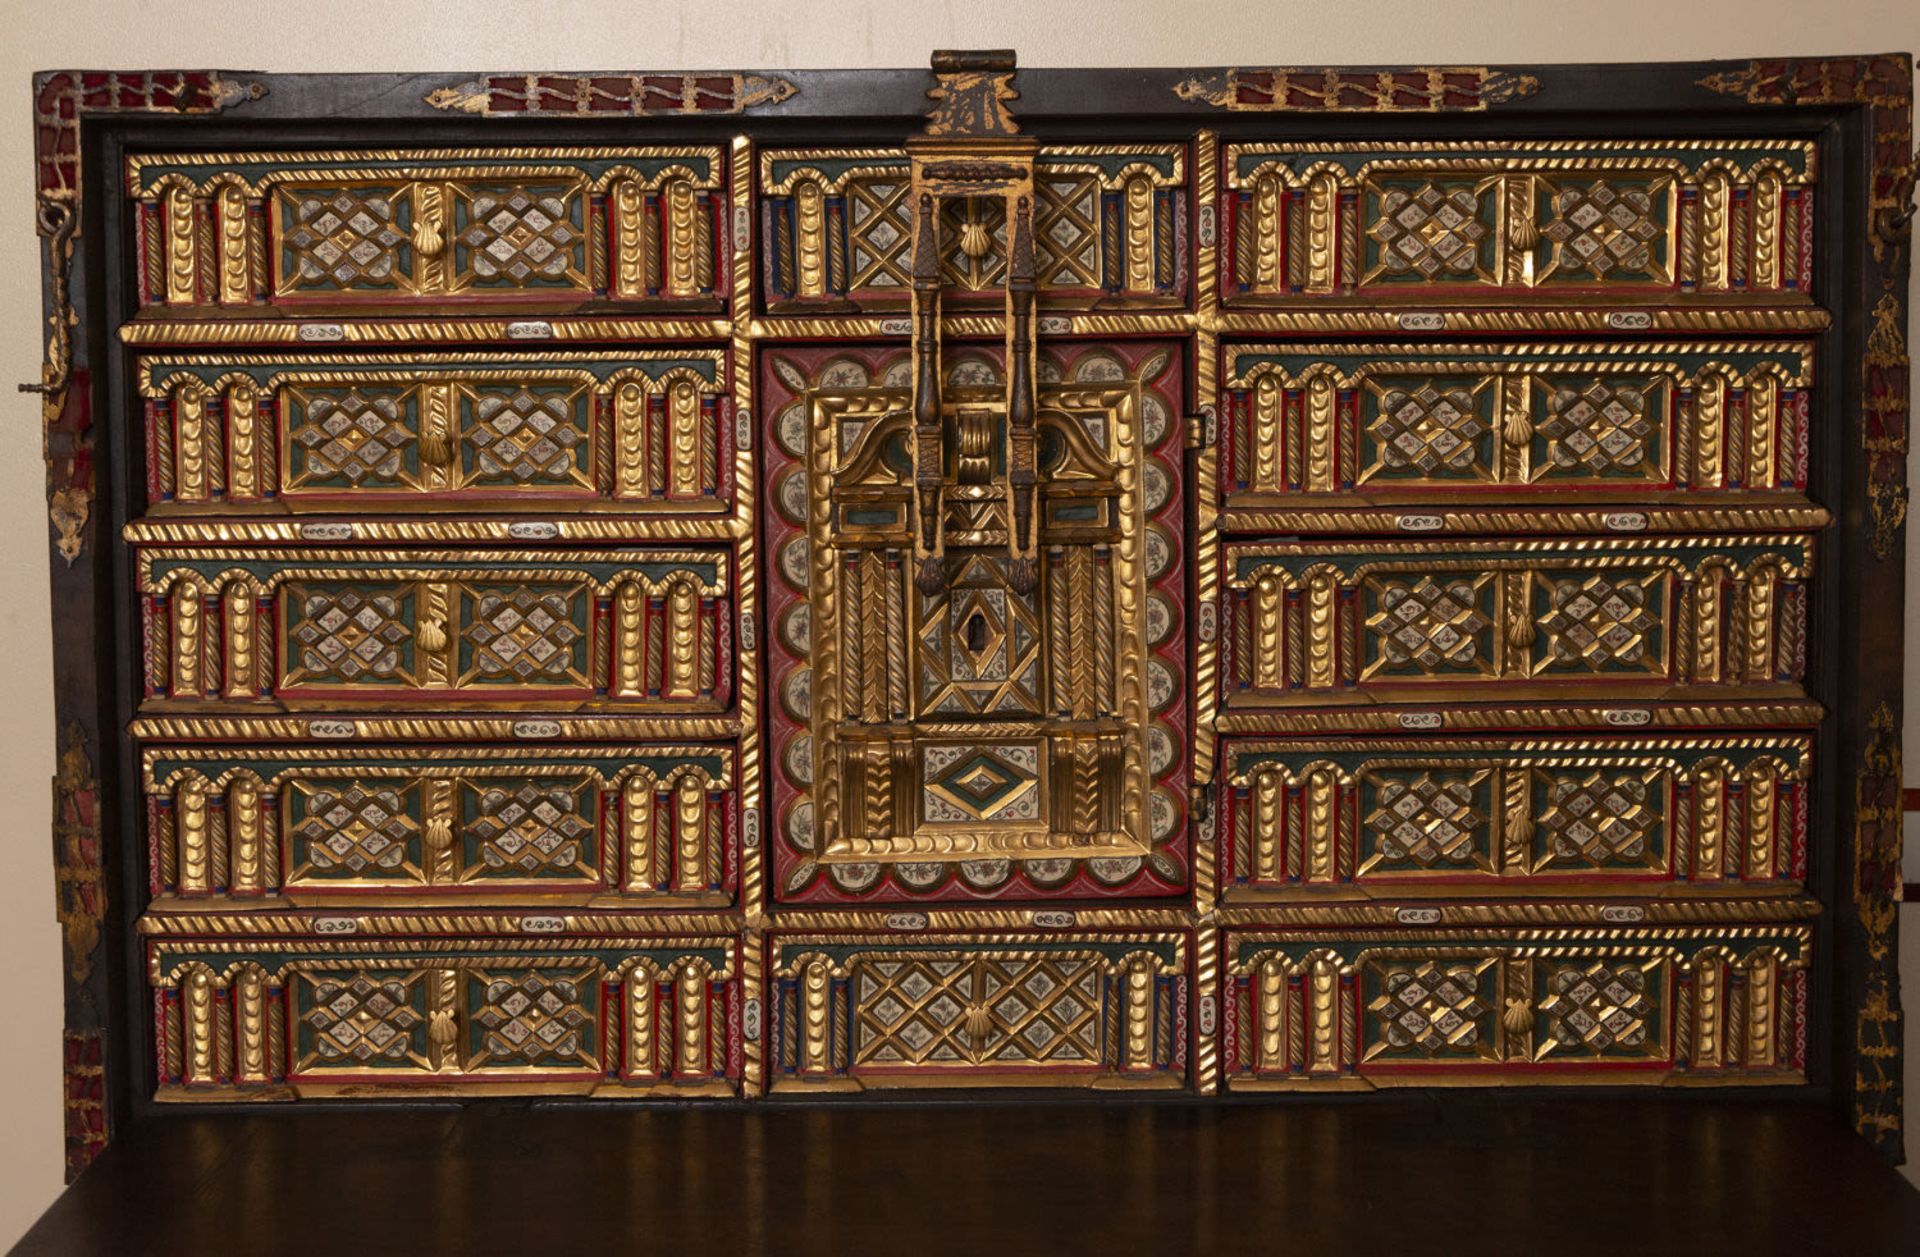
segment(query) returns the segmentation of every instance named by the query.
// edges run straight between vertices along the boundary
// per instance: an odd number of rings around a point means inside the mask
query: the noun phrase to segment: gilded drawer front
[[[1234,1090],[1344,1088],[1520,1083],[1699,1084],[1804,1081],[1811,929],[1789,925],[1638,930],[1499,930],[1464,932],[1362,931],[1335,938],[1312,932],[1234,931],[1225,940],[1226,987],[1220,1054],[1227,1085]]]
[[[298,936],[236,940],[149,938],[147,960],[159,1054],[155,1070],[161,1100],[286,1099],[334,1096],[357,1097],[429,1087],[436,1094],[728,1095],[737,1093],[743,1054],[739,1032],[740,970],[736,940],[726,937],[623,937],[585,935],[559,940],[518,937],[461,937],[402,940]]]
[[[1182,306],[1189,293],[1186,150],[1184,145],[1042,147],[1036,167],[1032,212],[1037,292],[1042,305],[1057,308]],[[913,199],[908,154],[898,148],[847,150],[764,150],[760,156],[761,280],[766,306],[779,313],[838,308],[904,309],[912,286]],[[948,201],[938,225],[943,288],[951,302],[999,292],[1005,285],[1008,234],[1003,202],[985,197]]]
[[[323,303],[329,307],[422,308],[449,301],[570,302],[596,298],[688,309],[719,308],[725,166],[720,149],[652,147],[174,154],[143,154],[128,158],[128,193],[136,200],[141,305],[151,307],[237,307]]]
[[[1223,499],[1229,511],[1284,514],[1302,505],[1353,506],[1400,504],[1459,509],[1496,502],[1553,508],[1568,503],[1627,506],[1794,505],[1805,509],[1814,348],[1810,342],[1622,343],[1612,344],[1261,345],[1232,347],[1225,351],[1221,472]],[[1258,513],[1237,526],[1261,526]]]
[[[691,349],[565,353],[432,353],[354,356],[202,355],[143,357],[138,369],[151,451],[146,475],[149,510],[155,514],[258,513],[327,510],[444,510],[447,505],[505,507],[563,502],[570,508],[655,513],[719,512],[733,501],[735,435],[725,350]]]
[[[844,936],[775,936],[769,962],[770,1037],[768,1048],[773,1090],[968,1086],[1181,1087],[1187,1071],[1187,966],[1184,934],[951,936],[917,938],[909,943]]]
[[[732,747],[644,745],[583,748],[283,748],[148,748],[142,757],[150,888],[159,909],[194,911],[295,907],[329,902],[442,904],[462,900],[625,904],[629,896],[678,904],[731,902],[738,875],[734,846],[735,771]]]
[[[702,712],[723,710],[731,699],[730,558],[724,553],[683,551],[182,551],[142,550],[139,560],[147,645],[146,710],[177,710],[200,702],[260,710],[359,710],[418,703],[541,703],[567,709]]]
[[[1227,901],[1322,901],[1350,896],[1447,896],[1494,892],[1642,896],[1680,890],[1773,893],[1796,891],[1805,875],[1811,738],[1795,734],[1733,738],[1645,737],[1630,739],[1427,739],[1234,741],[1227,744],[1219,839]]]
[[[1805,303],[1813,271],[1814,146],[1810,141],[1571,141],[1387,144],[1230,144],[1225,147],[1223,294],[1232,303],[1258,306],[1358,298],[1369,302],[1588,300],[1613,296],[1648,303],[1715,304],[1751,297]]]
[[[1229,710],[1421,698],[1524,698],[1605,701],[1662,698],[1799,698],[1805,661],[1806,597],[1813,547],[1805,537],[1701,537],[1558,541],[1506,540],[1346,544],[1232,543],[1225,547],[1230,629],[1223,642],[1223,685]]]

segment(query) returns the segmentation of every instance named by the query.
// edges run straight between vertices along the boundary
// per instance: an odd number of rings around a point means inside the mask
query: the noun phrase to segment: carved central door
[[[1147,711],[1138,384],[1054,381],[1038,387],[1032,507],[1022,507],[1008,469],[1009,415],[994,354],[951,362],[937,414],[940,461],[916,510],[915,429],[909,390],[885,384],[809,393],[808,486],[813,549],[807,583],[815,611],[813,728],[821,764],[817,800],[823,860],[883,861],[1143,852]],[[1022,526],[1035,535],[1027,556],[1018,543]]]

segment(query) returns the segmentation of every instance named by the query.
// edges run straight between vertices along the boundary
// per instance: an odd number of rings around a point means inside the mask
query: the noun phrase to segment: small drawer
[[[725,709],[732,698],[731,558],[722,552],[611,550],[601,552],[290,550],[235,551],[146,549],[138,555],[148,645],[145,712],[182,711],[207,703],[245,711],[382,710],[395,705],[543,703],[553,710],[711,712]]]
[[[1775,895],[1798,889],[1805,876],[1811,738],[1802,734],[1744,737],[1520,738],[1230,741],[1224,747],[1225,784],[1218,830],[1226,901],[1324,902],[1360,894],[1370,898],[1514,893],[1648,896],[1681,890]]]
[[[1496,1085],[1804,1083],[1812,929],[1801,925],[1650,930],[1501,930],[1451,934],[1365,931],[1330,938],[1325,932],[1232,931],[1224,939],[1226,986],[1220,1041],[1223,1072],[1229,1089],[1359,1089],[1456,1084]]]
[[[1419,506],[1445,511],[1501,505],[1547,509],[1568,505],[1637,509],[1753,505],[1805,505],[1814,346],[1808,342],[1620,343],[1611,344],[1237,345],[1224,350],[1220,480],[1230,527],[1258,528],[1262,513],[1320,507]]]
[[[143,356],[137,369],[146,412],[148,513],[155,516],[405,512],[541,507],[640,514],[713,514],[730,509],[734,496],[736,438],[726,350],[690,349],[559,353],[427,353],[360,355],[201,354]]]
[[[228,939],[148,938],[146,963],[159,1056],[154,1064],[158,1098],[164,1101],[276,1100],[368,1096],[428,1089],[437,1095],[524,1094],[722,1096],[737,1095],[743,1057],[739,949],[733,937],[463,937],[390,939],[335,936]]]
[[[141,757],[150,890],[156,911],[258,910],[330,904],[444,906],[462,902],[596,905],[607,908],[731,903],[737,879],[734,754],[727,746],[644,745],[536,748],[191,747],[146,749]]]
[[[915,1087],[1027,1086],[1176,1088],[1184,1085],[1188,1064],[1186,935],[1171,933],[1131,935],[954,935],[918,937],[911,942],[850,935],[776,935],[769,947],[770,1075],[774,1091]]]
[[[1810,539],[1785,536],[1659,538],[1357,543],[1237,543],[1224,546],[1229,631],[1222,642],[1224,704],[1230,712],[1289,706],[1453,699],[1619,702],[1665,698],[1800,697],[1806,647],[1806,594],[1814,556]]]
[[[484,304],[567,306],[598,299],[684,311],[720,310],[725,282],[721,257],[725,161],[715,147],[579,148],[546,149],[380,150],[329,153],[263,152],[138,154],[127,158],[128,194],[135,202],[141,306],[159,312],[184,306],[239,311],[261,306],[387,313]]]
[[[1270,307],[1349,303],[1573,303],[1615,299],[1655,305],[1715,305],[1759,298],[1778,304],[1808,303],[1813,268],[1815,147],[1811,140],[1552,141],[1230,144],[1224,147],[1222,295],[1233,306]]]
[[[1043,309],[1185,307],[1190,292],[1187,151],[1184,145],[1042,146],[1036,162],[1033,213],[1037,298]],[[761,285],[767,309],[778,314],[838,309],[904,311],[911,293],[914,226],[911,173],[905,149],[821,150],[769,149],[760,154]],[[985,197],[950,201],[941,214],[939,243],[946,300],[963,307],[973,297],[997,301],[1005,283],[1008,241],[1003,201]],[[985,232],[984,248],[975,255],[960,246],[969,229]]]

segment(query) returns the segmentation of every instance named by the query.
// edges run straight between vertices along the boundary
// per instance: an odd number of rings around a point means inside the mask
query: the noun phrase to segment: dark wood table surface
[[[557,1252],[1046,1255],[1203,1253],[1412,1254],[1920,1254],[1920,1194],[1822,1109],[1811,1104],[1661,1096],[1460,1096],[1310,1104],[945,1104],[624,1110],[509,1105],[297,1114],[161,1116],[133,1128],[51,1207],[14,1252],[25,1254],[528,1254]]]

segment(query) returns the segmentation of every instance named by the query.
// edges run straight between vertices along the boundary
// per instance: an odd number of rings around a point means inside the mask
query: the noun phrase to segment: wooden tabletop
[[[128,1133],[52,1206],[15,1251],[24,1254],[486,1254],[562,1252],[908,1254],[1436,1253],[1776,1254],[1920,1252],[1920,1194],[1818,1105],[1733,1098],[1461,1096],[1302,1104],[941,1104],[638,1110],[514,1105],[235,1116],[188,1114],[151,1119]]]

